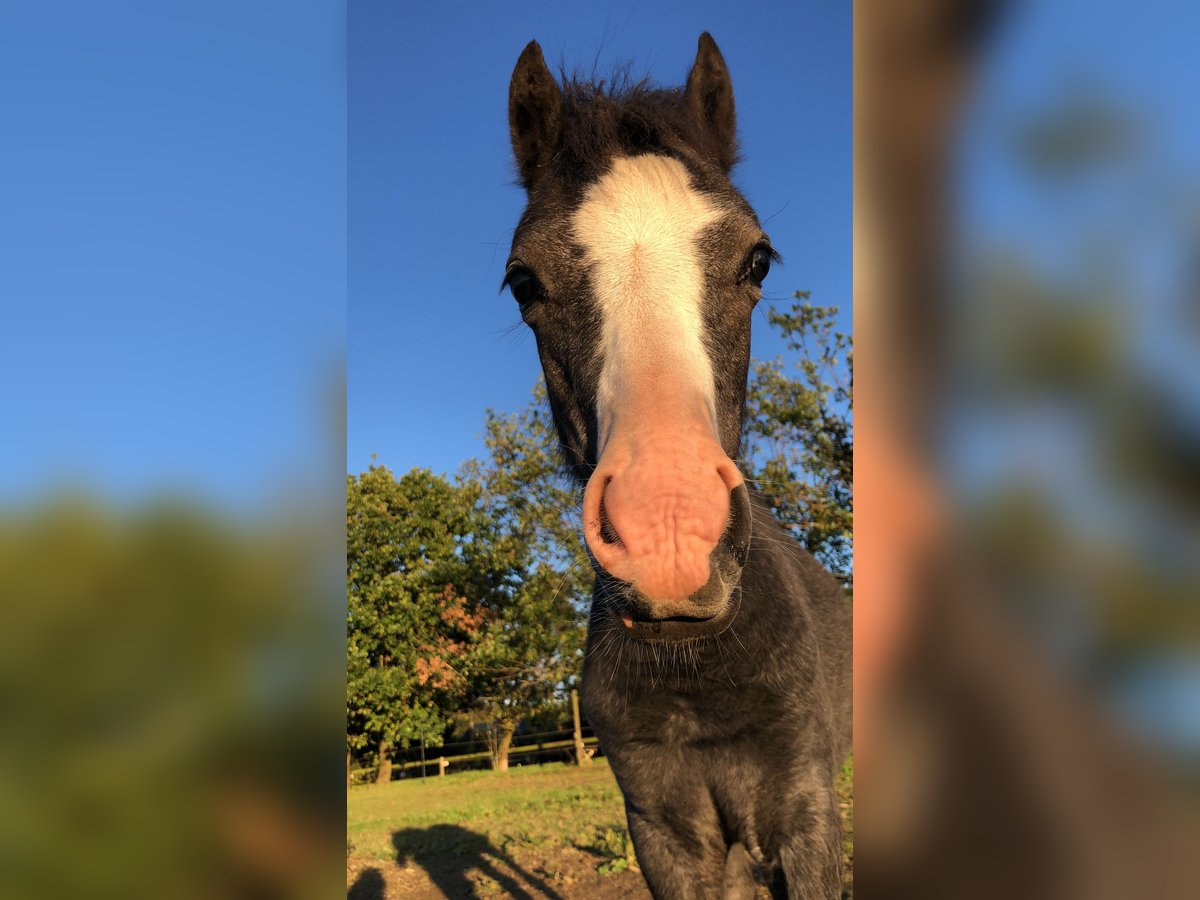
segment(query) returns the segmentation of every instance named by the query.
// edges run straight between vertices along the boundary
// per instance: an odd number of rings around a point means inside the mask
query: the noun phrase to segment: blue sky
[[[75,487],[122,503],[172,491],[227,506],[261,505],[336,470],[362,471],[373,453],[400,472],[418,464],[449,473],[478,451],[485,408],[513,410],[525,403],[539,371],[533,341],[497,284],[523,196],[513,183],[505,119],[507,84],[515,59],[529,38],[540,40],[550,61],[603,69],[621,61],[672,85],[685,77],[701,30],[714,33],[733,72],[746,160],[737,177],[787,260],[767,281],[768,294],[784,302],[796,288],[812,289],[817,302],[841,305],[849,329],[851,210],[850,4],[616,3],[602,9],[552,3],[423,5],[362,0],[348,13],[344,2],[158,2],[119,0],[107,5],[4,4],[0,12],[0,132],[21,137],[0,143],[0,293],[4,314],[0,335],[0,508]],[[755,340],[759,357],[780,350],[760,317]],[[343,371],[348,379],[348,436],[344,445],[338,417]]]
[[[733,73],[746,161],[736,175],[787,259],[767,280],[768,295],[784,302],[794,288],[812,289],[816,302],[840,305],[849,328],[851,212],[850,4],[845,2],[564,5],[554,3],[426,5],[358,0],[349,23],[344,2],[115,2],[103,5],[41,3],[0,5],[0,207],[0,505],[75,483],[124,499],[172,486],[227,502],[254,499],[342,453],[336,411],[343,365],[349,368],[348,470],[365,469],[373,452],[398,471],[418,464],[449,472],[478,449],[484,409],[521,407],[538,372],[535,349],[509,298],[495,291],[522,195],[513,185],[504,113],[510,67],[529,38],[538,38],[551,61],[601,69],[621,60],[670,84],[688,70],[701,29],[715,34]],[[1177,2],[1155,16],[1134,14],[1131,2],[1095,7],[1076,0],[1047,6],[994,61],[986,88],[993,93],[1043,98],[1058,76],[1090,71],[1132,99],[1153,125],[1162,168],[1191,184],[1200,137],[1181,63],[1191,59],[1193,11]],[[979,147],[998,140],[985,124],[983,141],[967,155],[965,210],[973,234],[993,228],[1051,248],[1062,225],[1041,198],[1029,199]],[[760,358],[778,350],[760,317],[754,343]]]
[[[523,207],[523,192],[514,185],[506,119],[508,81],[518,55],[530,38],[538,40],[550,64],[606,72],[621,62],[665,85],[682,84],[704,29],[714,35],[732,73],[744,156],[735,179],[756,209],[785,260],[766,280],[766,297],[785,305],[794,289],[812,289],[814,302],[840,306],[842,331],[851,330],[851,3],[629,3],[415,4],[362,0],[352,5],[350,22],[348,415],[347,468],[354,473],[369,467],[372,453],[398,473],[418,465],[449,473],[483,448],[480,439],[486,407],[512,411],[528,403],[540,370],[534,342],[507,293],[498,293],[513,228]],[[784,350],[760,314],[755,323],[753,351],[761,359]]]
[[[0,391],[0,507],[73,487],[123,502],[168,490],[240,507],[304,482],[342,452],[337,398],[343,361],[346,300],[345,12],[340,2],[170,3],[116,2],[103,4],[9,3],[0,12],[0,248]]]

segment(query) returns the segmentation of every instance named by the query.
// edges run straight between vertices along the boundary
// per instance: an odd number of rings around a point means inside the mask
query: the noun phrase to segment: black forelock
[[[560,180],[587,183],[599,177],[614,157],[656,153],[673,156],[688,162],[718,159],[716,147],[710,146],[711,138],[694,118],[684,101],[684,89],[656,87],[648,78],[633,80],[626,70],[618,70],[612,78],[604,80],[586,79],[562,73],[562,126],[559,147],[552,166]]]

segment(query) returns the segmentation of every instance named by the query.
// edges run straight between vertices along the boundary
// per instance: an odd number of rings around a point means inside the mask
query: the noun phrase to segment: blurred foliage
[[[742,463],[744,474],[756,483],[777,517],[797,540],[837,574],[849,577],[852,569],[853,466],[852,387],[853,356],[850,337],[834,330],[835,307],[812,306],[809,292],[796,291],[790,311],[768,310],[768,320],[787,340],[788,348],[800,355],[794,366],[799,375],[790,374],[781,359],[754,363],[747,395],[747,412],[743,428]]]
[[[1200,668],[1198,516],[1197,346],[1194,322],[1196,205],[1190,180],[1162,148],[1148,109],[1133,107],[1096,81],[1076,80],[1042,96],[1032,108],[1008,114],[1010,142],[999,175],[1011,181],[1027,234],[1010,222],[975,222],[950,322],[954,346],[945,413],[947,445],[959,486],[961,523],[1006,599],[1063,667],[1117,708],[1123,721],[1194,769],[1200,756],[1200,728],[1193,712]]]
[[[5,896],[92,897],[228,896],[265,891],[286,896],[317,896],[336,888],[336,861],[325,850],[336,841],[340,783],[312,775],[329,769],[332,672],[339,668],[336,595],[324,591],[320,537],[302,526],[238,522],[186,505],[164,502],[122,513],[70,497],[0,519],[0,586],[6,626],[0,631],[0,709],[6,736],[0,744],[0,894]]]

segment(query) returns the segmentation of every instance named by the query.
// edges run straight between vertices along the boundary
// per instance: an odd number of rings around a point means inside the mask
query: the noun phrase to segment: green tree
[[[778,517],[800,543],[822,560],[831,570],[849,578],[852,566],[852,339],[833,329],[837,308],[811,305],[809,291],[796,291],[790,311],[768,310],[768,320],[787,340],[787,347],[801,355],[792,374],[780,359],[754,364],[748,390],[742,452],[744,473],[756,483]]]
[[[532,405],[512,415],[488,410],[484,438],[490,455],[484,462],[472,461],[463,468],[459,482],[476,490],[482,529],[472,550],[472,569],[485,574],[490,583],[480,594],[487,606],[485,634],[478,647],[472,682],[475,727],[485,735],[492,750],[494,768],[506,769],[512,736],[520,721],[555,703],[579,676],[584,636],[585,613],[592,577],[577,520],[577,494],[559,464],[557,434],[545,408],[545,389],[538,384]]]
[[[365,474],[348,477],[347,508],[347,753],[373,745],[379,760],[378,781],[391,780],[390,748],[421,739],[437,739],[446,725],[446,715],[466,689],[471,645],[482,621],[462,589],[473,581],[464,553],[475,528],[474,496],[425,470],[414,469],[397,480],[385,466],[372,466]]]

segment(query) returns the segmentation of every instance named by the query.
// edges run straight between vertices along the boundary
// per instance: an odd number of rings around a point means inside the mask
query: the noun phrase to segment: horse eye
[[[541,292],[541,287],[536,277],[530,270],[523,268],[515,268],[508,275],[505,282],[514,298],[522,306],[534,300]]]
[[[747,273],[749,280],[756,285],[760,286],[769,272],[772,259],[770,249],[759,245],[752,253]]]

